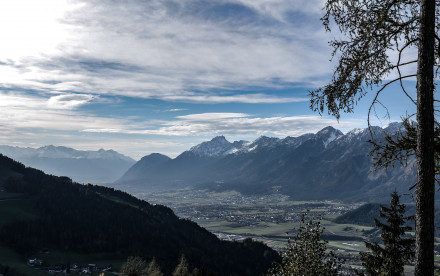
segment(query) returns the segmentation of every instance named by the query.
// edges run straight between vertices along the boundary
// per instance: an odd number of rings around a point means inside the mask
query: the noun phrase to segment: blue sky
[[[366,117],[372,94],[361,101],[353,114],[343,115],[339,122],[329,116],[316,114],[310,110],[308,91],[319,87],[330,81],[334,64],[330,60],[331,49],[328,44],[338,33],[326,33],[320,22],[324,0],[148,0],[107,1],[21,0],[1,0],[0,6],[0,144],[35,147],[51,144],[68,146],[83,150],[113,149],[137,159],[152,152],[159,152],[173,157],[194,145],[218,135],[225,135],[228,140],[253,140],[262,135],[281,137],[294,136],[317,131],[329,125],[344,131],[366,126]],[[381,99],[389,108],[391,121],[397,121],[407,110],[414,113],[414,108],[395,85],[384,91]],[[380,108],[374,123],[385,126],[389,122]],[[415,82],[411,80],[405,83],[410,93],[414,93]]]

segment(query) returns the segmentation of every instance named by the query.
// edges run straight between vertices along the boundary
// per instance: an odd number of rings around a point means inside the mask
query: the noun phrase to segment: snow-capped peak
[[[206,156],[211,157],[220,156],[232,148],[232,144],[228,141],[226,139],[224,136],[217,136],[210,141],[204,142],[191,148],[190,151],[199,156]]]
[[[399,122],[391,122],[383,128],[385,132],[389,134],[393,134],[398,133],[398,132],[403,130],[403,124]]]
[[[373,138],[377,135],[379,135],[383,134],[383,129],[377,126],[372,126],[368,128],[356,128],[350,131],[345,135],[340,138],[344,140],[345,141],[367,141]]]
[[[343,135],[344,134],[340,131],[330,126],[328,126],[317,133],[316,135],[322,139],[324,147],[326,147],[333,141],[339,137]]]
[[[57,158],[74,158],[79,157],[78,155],[79,151],[74,150],[74,149],[61,146],[47,145],[49,146],[44,146],[37,149],[36,150],[36,154],[38,157]]]
[[[239,140],[241,141],[234,141],[232,144],[232,148],[223,154],[227,155],[230,154],[235,154],[243,152],[247,152],[250,151],[251,148],[249,146],[251,143],[247,141],[243,140]]]
[[[250,146],[252,147],[256,146],[261,147],[269,147],[274,146],[281,141],[279,140],[281,139],[277,138],[264,136],[261,136],[255,140]]]

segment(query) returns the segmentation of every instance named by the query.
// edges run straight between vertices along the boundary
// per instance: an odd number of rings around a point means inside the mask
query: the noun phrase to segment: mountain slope
[[[258,168],[269,161],[278,157],[285,152],[300,145],[305,141],[311,138],[312,134],[308,134],[298,137],[288,137],[284,139],[272,138],[263,136],[251,143],[244,141],[236,141],[230,144],[223,136],[215,137],[210,141],[204,142],[179,155],[174,159],[170,159],[156,166],[154,171],[149,170],[149,165],[136,164],[137,172],[133,173],[129,171],[122,177],[114,183],[114,187],[132,192],[147,192],[189,187],[206,183],[211,183],[222,182],[223,180],[232,178],[238,174]]]
[[[146,174],[150,174],[162,164],[167,162],[168,161],[172,159],[164,155],[156,153],[154,153],[149,155],[145,156],[131,167],[129,169],[121,178],[129,181],[132,180],[136,180],[143,177]]]
[[[308,134],[297,137],[273,138],[263,136],[252,142],[242,141],[231,143],[221,136],[194,147],[175,158],[167,160],[153,171],[139,167],[137,177],[131,177],[129,172],[114,185],[117,187],[135,193],[188,187],[218,190],[234,190],[246,193],[267,193],[276,190],[300,200],[333,199],[360,201],[369,201],[373,200],[386,201],[388,195],[396,189],[400,192],[404,192],[415,183],[415,169],[412,163],[406,169],[398,165],[388,170],[383,169],[374,171],[369,153],[372,147],[368,142],[372,133],[377,141],[383,140],[386,132],[393,134],[400,130],[400,124],[394,123],[385,128],[375,127],[371,129],[356,129],[345,134],[331,127],[327,127],[315,134]]]
[[[220,275],[258,275],[265,272],[273,261],[279,261],[278,253],[260,243],[247,240],[241,243],[234,243],[218,240],[216,236],[192,222],[180,219],[169,208],[158,205],[154,206],[123,192],[99,186],[77,184],[65,177],[49,176],[38,170],[26,167],[0,154],[0,189],[9,193],[20,194],[33,209],[34,215],[26,218],[17,218],[4,224],[0,224],[0,242],[26,255],[42,248],[46,248],[84,253],[97,252],[115,252],[120,254],[122,260],[131,255],[139,255],[147,259],[155,257],[168,276],[182,253],[193,266],[203,267]]]
[[[281,186],[280,191],[289,195],[294,199],[308,200],[337,199],[358,201],[362,200],[369,201],[373,200],[386,201],[389,194],[396,189],[400,192],[405,192],[415,181],[415,174],[414,167],[403,168],[398,165],[388,170],[382,169],[374,172],[369,154],[371,148],[368,142],[371,137],[368,129],[351,131],[345,135],[339,134],[335,139],[333,134],[321,135],[319,133],[296,148],[282,156],[264,165],[264,169],[260,168],[235,179],[235,183],[253,183],[253,187],[257,189]],[[377,140],[383,139],[384,135],[382,128],[372,128]],[[330,143],[326,143],[329,136],[334,138]]]
[[[113,150],[81,151],[66,147],[56,146],[49,146],[41,147],[36,149],[32,148],[25,148],[6,146],[0,146],[0,153],[1,153],[28,166],[42,170],[47,173],[59,176],[67,176],[80,183],[107,183],[115,181],[133,165],[135,161],[129,157],[120,154]]]

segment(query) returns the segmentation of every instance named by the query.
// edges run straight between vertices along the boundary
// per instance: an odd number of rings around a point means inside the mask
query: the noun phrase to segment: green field
[[[292,201],[282,196],[244,196],[236,192],[215,193],[211,192],[197,194],[190,191],[183,190],[169,193],[163,193],[151,195],[137,195],[151,202],[169,206],[180,216],[190,219],[212,232],[223,236],[231,235],[235,238],[239,237],[243,238],[248,237],[258,240],[280,251],[285,248],[288,236],[286,233],[294,234],[294,229],[299,226],[299,215],[307,211],[314,215],[321,216],[321,224],[325,227],[324,236],[328,241],[328,248],[344,258],[355,260],[359,257],[359,252],[367,250],[364,243],[370,238],[365,235],[365,232],[374,228],[352,224],[339,224],[334,222],[335,218],[352,209],[359,207],[362,203],[350,204],[328,201]],[[405,275],[412,275],[414,267],[410,266],[405,266]],[[283,221],[280,217],[292,216],[293,213],[297,215],[292,221]],[[354,268],[360,268],[359,263],[350,262],[350,266]],[[249,217],[259,218],[261,221],[249,222]],[[271,221],[272,217],[278,218],[278,221]]]
[[[150,195],[137,195],[148,201],[169,206],[180,216],[191,219],[203,227],[215,233],[241,235],[269,242],[275,240],[280,242],[270,244],[278,249],[282,249],[287,238],[287,232],[292,233],[299,224],[299,217],[301,213],[308,212],[322,217],[322,224],[325,228],[325,233],[345,237],[349,240],[354,237],[363,238],[363,231],[370,230],[370,227],[347,224],[337,224],[332,221],[347,210],[351,210],[361,204],[345,204],[340,202],[326,201],[293,201],[282,195],[258,196],[244,196],[237,192],[232,191],[219,193],[211,192],[196,192],[189,190],[182,190],[178,191],[167,192]],[[286,221],[281,218],[292,215],[292,220]],[[336,247],[344,248],[336,243]],[[253,222],[251,217],[256,218]],[[193,214],[203,214],[198,216]]]
[[[288,235],[287,233],[293,233],[295,228],[299,227],[299,222],[289,223],[273,223],[263,222],[255,225],[242,227],[237,224],[231,224],[230,222],[223,220],[208,221],[204,220],[198,220],[197,223],[201,226],[215,233],[217,232],[247,236],[249,236],[266,242],[279,241],[276,243],[268,243],[273,247],[279,249],[284,248]],[[334,235],[350,238],[355,237],[364,238],[362,230],[370,230],[372,227],[361,226],[352,224],[338,224],[329,220],[323,219],[322,224],[325,228],[325,233],[333,234]],[[347,249],[347,246],[343,245],[341,241],[330,241],[329,245],[334,248]],[[357,252],[366,250],[362,242],[355,242],[362,244],[360,247],[349,248]]]

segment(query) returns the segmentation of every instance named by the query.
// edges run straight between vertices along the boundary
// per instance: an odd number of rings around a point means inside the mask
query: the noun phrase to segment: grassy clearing
[[[299,222],[281,223],[260,222],[250,226],[240,226],[224,220],[217,220],[213,221],[203,220],[198,220],[197,223],[201,226],[213,232],[221,232],[233,234],[251,234],[257,236],[286,236],[286,232],[292,233],[295,228],[299,227]],[[326,220],[322,220],[322,224],[325,228],[325,232],[327,232],[336,235],[350,237],[363,237],[363,231],[372,229],[372,227],[361,226],[352,224],[337,224],[331,221]]]
[[[327,232],[338,235],[347,236],[355,236],[362,237],[363,235],[362,231],[365,231],[370,230],[374,227],[362,226],[354,224],[338,224],[328,220],[322,220],[322,225],[325,227]]]
[[[245,227],[239,228],[232,230],[233,233],[238,234],[245,234],[247,233],[252,234],[258,236],[286,236],[286,232],[292,232],[292,225],[290,224],[281,224],[269,223],[265,222],[267,223],[259,223],[256,225]]]
[[[4,246],[0,246],[0,263],[4,264],[17,269],[27,275],[44,276],[42,275],[46,276],[49,274],[48,273],[42,270],[36,269],[27,265],[26,263],[26,259],[22,256],[16,252],[9,248]]]
[[[338,241],[329,241],[328,245],[332,247],[342,249],[348,251],[358,252],[362,251],[366,251],[366,247],[365,247],[363,242],[356,242]]]

